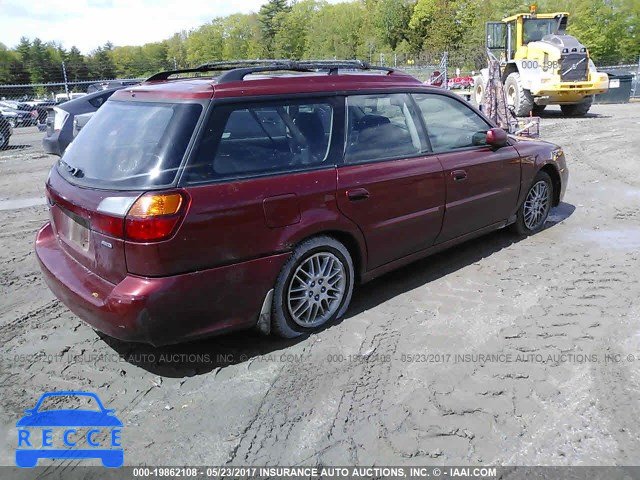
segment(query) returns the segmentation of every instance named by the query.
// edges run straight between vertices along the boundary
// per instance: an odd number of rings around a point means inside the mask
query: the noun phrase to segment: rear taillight
[[[57,107],[53,107],[52,111],[53,113],[53,130],[56,131],[62,130],[61,129],[69,115],[69,113]]]
[[[110,236],[118,238],[123,238],[124,234],[124,219],[121,217],[117,217],[100,213],[92,213],[90,221],[91,229]]]
[[[151,193],[145,194],[138,198],[129,210],[125,219],[125,236],[127,240],[138,242],[149,242],[165,240],[173,234],[183,217],[188,207],[189,200],[185,193]]]
[[[173,235],[188,210],[190,200],[188,195],[184,192],[160,193],[148,193],[138,197],[107,197],[102,200],[95,211],[89,211],[65,200],[50,189],[47,184],[46,194],[50,205],[57,204],[65,210],[87,221],[90,229],[115,238],[119,238],[135,242],[154,242],[167,239]]]

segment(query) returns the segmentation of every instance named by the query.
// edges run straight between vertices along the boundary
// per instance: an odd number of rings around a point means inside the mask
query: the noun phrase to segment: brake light
[[[171,236],[182,219],[188,207],[188,199],[185,193],[148,193],[138,198],[128,211],[125,221],[125,235],[127,240],[142,242],[150,242],[164,240]]]
[[[124,219],[120,217],[116,217],[99,213],[92,213],[90,222],[91,226],[91,229],[116,238],[122,238],[124,233]]]
[[[55,132],[61,130],[65,122],[69,115],[69,113],[57,107],[53,107],[52,111],[54,116],[53,117],[53,128]]]

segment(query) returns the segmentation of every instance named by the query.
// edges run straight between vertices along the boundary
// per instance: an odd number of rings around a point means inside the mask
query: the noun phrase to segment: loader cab
[[[544,36],[552,34],[565,34],[568,22],[568,13],[562,12],[547,14],[537,14],[537,10],[533,9],[527,14],[519,14],[506,18],[498,22],[486,22],[486,46],[503,64],[518,58],[526,58],[526,51],[522,49],[532,42],[541,40]]]

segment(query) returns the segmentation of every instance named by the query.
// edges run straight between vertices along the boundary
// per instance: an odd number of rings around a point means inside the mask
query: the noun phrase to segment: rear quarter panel
[[[131,273],[148,276],[163,276],[212,268],[288,251],[303,239],[322,232],[333,231],[345,232],[358,239],[360,247],[364,250],[364,244],[356,226],[339,214],[336,201],[336,168],[332,168],[300,173],[217,183],[187,188],[191,199],[191,207],[183,223],[173,238],[153,245],[126,242],[127,267]]]

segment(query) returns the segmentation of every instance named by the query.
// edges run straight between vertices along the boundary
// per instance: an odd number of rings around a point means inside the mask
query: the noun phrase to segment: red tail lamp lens
[[[91,216],[91,227],[92,229],[113,237],[122,238],[124,233],[124,219],[120,217],[116,217],[109,215],[97,213],[93,213]]]
[[[170,237],[181,220],[186,210],[186,199],[182,193],[158,194],[149,193],[144,195],[137,199],[128,212],[125,223],[126,236],[128,240],[143,242],[159,241]]]

